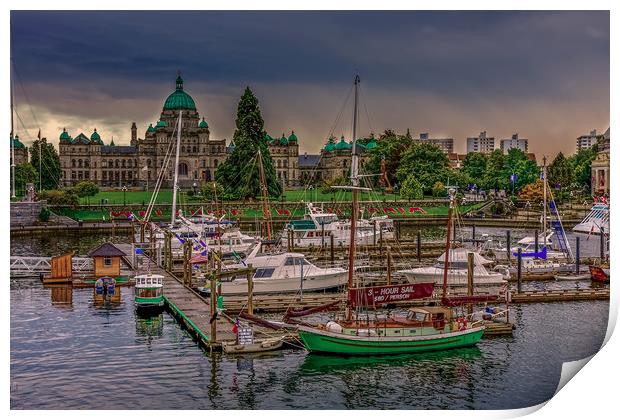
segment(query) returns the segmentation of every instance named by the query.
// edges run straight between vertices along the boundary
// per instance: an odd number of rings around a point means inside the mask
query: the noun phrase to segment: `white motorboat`
[[[238,264],[227,265],[224,269],[223,276],[227,269],[236,269],[250,265],[257,270],[253,277],[253,294],[278,293],[291,293],[309,291],[317,291],[336,288],[347,283],[347,270],[340,268],[320,268],[305,259],[305,255],[300,253],[286,252],[274,254],[257,255],[261,246],[260,242],[245,260]],[[247,276],[234,277],[221,279],[221,295],[242,295],[248,292]],[[203,287],[202,291],[209,291]]]
[[[289,233],[292,232],[294,246],[320,246],[329,244],[329,236],[333,234],[335,246],[348,246],[350,242],[350,220],[339,220],[337,214],[324,211],[324,209],[316,206],[312,203],[307,203],[308,211],[303,220],[292,220],[285,228],[282,233],[282,240],[287,242]],[[374,216],[369,219],[358,218],[356,228],[356,245],[371,245],[377,243],[381,237],[385,240],[394,238],[394,230],[393,221],[386,216]]]
[[[609,233],[609,205],[605,203],[595,203],[588,214],[580,223],[573,227],[573,231],[575,232],[601,235],[601,229],[602,227],[605,233]]]
[[[502,273],[494,272],[489,272],[485,266],[493,262],[484,258],[477,252],[473,252],[474,256],[474,289],[479,293],[485,293],[493,295],[499,295],[507,285],[507,281]],[[467,290],[468,259],[467,254],[473,251],[463,248],[457,248],[449,250],[448,288],[453,292],[459,294],[466,294]],[[432,266],[401,270],[397,272],[405,275],[409,283],[426,283],[430,281],[434,281],[436,285],[441,285],[443,281],[445,256],[445,251],[441,256],[437,258],[437,263]]]
[[[220,250],[223,252],[230,252],[247,254],[257,243],[259,238],[248,235],[242,233],[239,228],[228,228],[220,237],[215,237],[208,240],[207,245],[209,249]]]

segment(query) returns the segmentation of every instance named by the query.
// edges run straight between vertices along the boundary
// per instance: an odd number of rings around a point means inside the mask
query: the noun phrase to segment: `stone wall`
[[[27,226],[32,225],[37,221],[42,208],[46,206],[46,200],[35,202],[11,202],[10,207],[10,222],[11,226],[17,226],[22,225]]]

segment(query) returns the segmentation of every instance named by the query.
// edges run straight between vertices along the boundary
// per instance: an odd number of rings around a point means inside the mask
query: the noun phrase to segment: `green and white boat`
[[[164,304],[163,287],[163,276],[155,274],[146,274],[142,275],[139,275],[134,278],[135,283],[134,290],[134,297],[135,305],[137,310],[146,310],[163,308]]]
[[[353,282],[356,247],[355,242],[358,208],[357,191],[370,189],[359,186],[358,161],[356,150],[356,129],[359,77],[355,76],[355,106],[353,126],[353,141],[351,171],[351,186],[336,187],[351,190],[352,194],[350,233],[351,237],[349,251],[348,287],[346,313],[338,318],[334,318],[323,325],[313,326],[306,323],[298,323],[299,336],[305,348],[311,352],[361,356],[365,355],[400,354],[445,350],[475,345],[483,335],[485,327],[481,322],[468,324],[466,316],[454,317],[454,306],[483,301],[487,296],[448,296],[447,287],[451,230],[455,201],[455,190],[451,189],[443,280],[442,306],[429,306],[410,309],[406,315],[398,315],[379,310],[385,304],[397,301],[406,301],[431,297],[435,282],[400,285],[391,285],[388,274],[388,286],[364,287],[355,287]]]

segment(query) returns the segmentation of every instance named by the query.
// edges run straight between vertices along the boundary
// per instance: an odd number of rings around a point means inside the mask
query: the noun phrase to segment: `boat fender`
[[[104,289],[103,282],[101,279],[98,279],[95,283],[95,292],[98,296],[99,295],[103,294]]]
[[[331,332],[340,333],[344,332],[342,326],[337,323],[333,321],[329,321],[326,325],[326,329]]]
[[[114,279],[110,279],[107,286],[107,293],[108,295],[113,296],[115,293],[115,288],[116,282]]]

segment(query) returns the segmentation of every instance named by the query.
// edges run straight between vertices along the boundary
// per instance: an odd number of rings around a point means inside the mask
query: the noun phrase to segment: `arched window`
[[[187,176],[188,174],[188,167],[186,163],[184,162],[180,162],[179,165],[178,171],[180,176]]]
[[[117,160],[119,159],[115,160],[115,167],[118,168],[119,168],[120,164],[119,160]]]
[[[195,153],[197,153],[197,149],[196,146],[193,146],[192,148],[192,152]]]
[[[81,168],[82,166],[82,159],[78,159],[78,167]]]
[[[108,161],[108,166],[109,168],[113,168],[113,161],[111,160]]]
[[[217,168],[218,166],[218,161],[216,158],[214,161],[214,167]]]
[[[184,153],[185,153],[185,146],[182,146],[181,148],[181,152]]]
[[[126,163],[125,160],[122,160],[121,164],[122,168],[125,168],[126,167]]]
[[[72,159],[72,167],[76,167],[76,160],[74,159]]]
[[[151,167],[151,159],[148,159],[147,162],[147,166],[150,167]]]
[[[90,167],[89,162],[89,160],[85,160],[84,162],[84,166],[87,168],[88,168]]]

